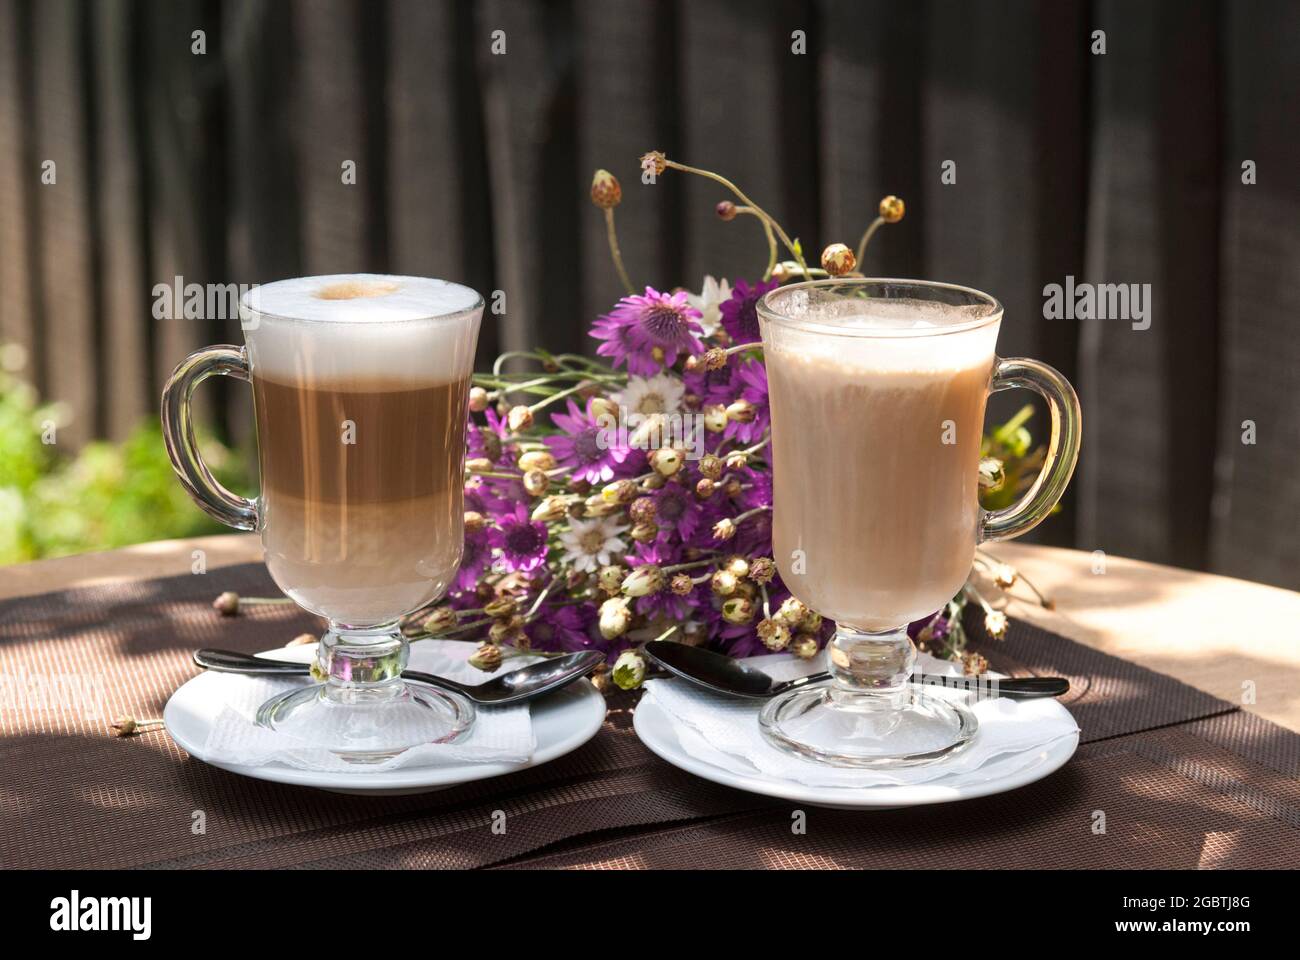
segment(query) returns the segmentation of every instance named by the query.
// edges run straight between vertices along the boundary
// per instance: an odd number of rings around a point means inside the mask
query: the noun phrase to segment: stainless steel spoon
[[[403,670],[402,677],[406,680],[458,692],[480,705],[497,706],[524,701],[561,688],[586,675],[605,659],[605,654],[595,651],[582,651],[548,659],[503,673],[481,684],[471,685],[415,670]],[[261,675],[304,676],[310,673],[310,664],[269,659],[231,651],[205,648],[194,653],[194,662],[201,667],[220,672]]]
[[[724,694],[757,699],[766,699],[796,688],[829,680],[832,676],[828,671],[777,683],[768,673],[729,657],[706,649],[670,641],[649,641],[643,649],[654,662],[673,675]],[[1070,690],[1068,680],[1058,677],[1042,677],[994,679],[971,677],[950,677],[927,674],[923,676],[924,683],[938,683],[950,688],[987,691],[991,694],[1017,700],[1061,696]],[[921,677],[913,674],[913,680],[920,681]]]

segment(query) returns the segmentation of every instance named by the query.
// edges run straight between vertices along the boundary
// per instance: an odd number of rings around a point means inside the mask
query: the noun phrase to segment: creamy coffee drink
[[[766,361],[771,396],[774,469],[774,555],[783,578],[794,594],[814,609],[848,627],[871,632],[889,630],[935,612],[962,587],[972,564],[979,520],[977,491],[981,436],[998,324],[940,336],[926,335],[970,318],[958,308],[927,302],[900,300],[887,302],[841,301],[825,317],[803,317],[826,324],[815,330],[771,327],[765,331]]]
[[[447,588],[461,557],[463,529],[462,477],[467,396],[477,321],[467,338],[464,314],[480,303],[473,290],[436,280],[355,275],[284,281],[257,288],[246,297],[249,353],[257,424],[261,480],[260,523],[266,563],[277,584],[300,605],[341,625],[363,627],[385,624],[439,597]]]

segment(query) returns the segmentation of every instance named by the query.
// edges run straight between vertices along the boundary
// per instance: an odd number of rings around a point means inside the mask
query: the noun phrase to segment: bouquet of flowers
[[[598,358],[537,350],[500,356],[491,373],[476,375],[470,401],[465,491],[465,548],[459,574],[444,604],[411,622],[416,636],[483,638],[473,662],[490,671],[512,653],[602,649],[613,669],[598,684],[636,687],[646,671],[637,648],[647,640],[668,639],[711,647],[738,658],[781,650],[806,659],[815,655],[835,627],[795,598],[782,582],[772,556],[768,392],[756,311],[758,298],[785,281],[852,275],[875,231],[904,217],[903,200],[886,196],[854,251],[839,243],[824,248],[818,268],[807,265],[800,243],[727,179],[651,152],[642,158],[642,180],[647,183],[670,170],[712,178],[736,198],[716,205],[722,221],[750,215],[760,222],[768,247],[767,265],[755,281],[705,278],[700,292],[634,287],[621,257],[614,221],[622,190],[616,177],[601,169],[594,174],[590,198],[605,217],[611,256],[628,294],[590,327]],[[966,653],[960,614],[968,598],[983,604],[992,635],[1005,632],[1005,618],[970,586],[932,617],[911,626],[920,647],[981,673],[984,659]],[[1014,495],[1020,477],[1032,478],[1027,409],[985,438],[981,487]],[[980,559],[999,586],[1009,587],[1018,577],[1012,569],[983,555]],[[535,369],[505,372],[509,362],[525,361]],[[782,245],[791,259],[777,259]]]
[[[653,639],[672,639],[741,657],[780,651],[811,659],[833,633],[835,625],[801,603],[783,584],[772,555],[772,476],[767,381],[756,309],[758,299],[781,283],[831,276],[854,276],[870,239],[882,226],[903,220],[904,202],[885,196],[854,251],[838,242],[824,248],[818,266],[808,266],[800,242],[725,177],[648,152],[642,159],[642,181],[648,183],[669,170],[710,178],[734,196],[715,207],[721,221],[755,217],[767,243],[767,263],[754,281],[705,278],[700,292],[633,287],[620,252],[614,220],[622,187],[609,171],[595,171],[590,197],[605,219],[611,257],[628,294],[591,325],[596,357],[534,350],[502,354],[489,372],[475,375],[469,403],[463,561],[444,601],[405,619],[403,630],[411,640],[433,637],[480,640],[471,663],[489,672],[513,655],[597,649],[607,654],[606,669],[594,678],[600,688],[640,686],[647,667],[638,647]],[[980,485],[990,507],[1005,505],[1033,480],[1039,456],[1024,425],[1033,408],[1028,407],[984,438]],[[961,617],[967,601],[981,604],[989,634],[1002,636],[1007,620],[970,583],[943,608],[909,629],[919,648],[979,674],[988,666],[982,657],[967,652]],[[975,562],[1003,590],[1018,580],[1016,570],[981,552]],[[217,609],[232,613],[240,599],[224,593]]]

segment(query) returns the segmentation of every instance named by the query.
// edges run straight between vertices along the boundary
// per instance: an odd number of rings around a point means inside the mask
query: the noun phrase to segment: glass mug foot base
[[[768,741],[783,751],[834,766],[865,768],[885,768],[923,765],[950,756],[970,745],[977,731],[979,722],[969,708],[911,684],[894,694],[844,692],[829,683],[796,690],[767,702],[759,717],[760,730]]]
[[[344,685],[317,684],[276,696],[259,707],[256,719],[259,724],[330,752],[347,761],[361,764],[382,762],[420,745],[454,742],[472,727],[475,717],[474,705],[465,697],[454,692],[398,681],[400,688],[396,692],[362,688],[350,690]]]

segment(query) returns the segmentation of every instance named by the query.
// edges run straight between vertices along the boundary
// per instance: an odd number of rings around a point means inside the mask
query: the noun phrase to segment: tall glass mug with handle
[[[788,751],[840,766],[891,767],[931,762],[969,745],[977,729],[976,717],[964,704],[909,681],[917,654],[905,627],[940,608],[963,587],[978,543],[1017,537],[1044,519],[1062,495],[1077,461],[1081,415],[1073,388],[1055,369],[1033,360],[997,358],[994,351],[1003,309],[996,299],[974,290],[938,282],[846,278],[789,285],[766,294],[758,307],[770,391],[774,481],[774,559],[787,586],[803,603],[838,623],[827,652],[832,681],[778,697],[766,704],[759,721],[767,740]],[[984,511],[977,500],[981,437],[988,394],[1023,386],[1042,394],[1051,410],[1051,436],[1041,473],[1021,500],[1005,510]]]
[[[456,573],[463,545],[463,470],[468,393],[483,300],[474,290],[441,280],[364,274],[291,279],[256,287],[243,296],[240,311],[246,346],[212,346],[186,357],[169,379],[162,397],[164,440],[178,479],[202,509],[228,526],[260,532],[267,569],[280,588],[299,605],[329,621],[317,653],[318,672],[327,680],[272,698],[258,712],[259,723],[357,762],[379,762],[420,744],[453,741],[472,726],[475,709],[465,697],[401,680],[409,651],[398,620],[442,596]],[[252,501],[220,487],[199,456],[191,414],[191,395],[199,382],[221,374],[252,382],[259,457],[260,495]]]

